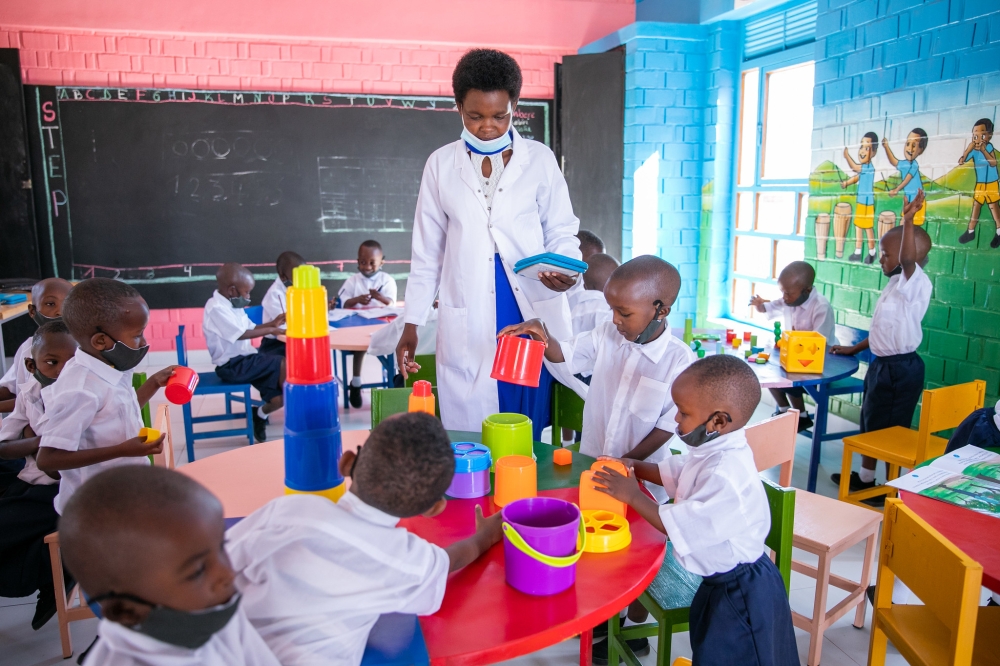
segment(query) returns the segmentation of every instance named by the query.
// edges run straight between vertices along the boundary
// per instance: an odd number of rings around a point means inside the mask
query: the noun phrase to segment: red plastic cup
[[[733,339],[735,336],[735,331],[732,329],[727,329],[726,332],[726,340],[727,344],[731,343]]]
[[[746,330],[743,334],[743,338],[744,342],[748,342],[748,344],[751,340],[751,332]]]
[[[493,366],[491,374],[491,378],[513,384],[537,388],[539,384],[545,347],[543,342],[521,337],[506,335],[499,338]]]
[[[171,403],[178,404],[185,404],[191,401],[195,389],[199,381],[199,377],[198,373],[188,367],[180,366],[175,369],[174,373],[167,382],[164,391],[166,397]]]
[[[328,337],[324,336],[314,338],[286,338],[286,367],[287,381],[296,384],[317,384],[331,381],[333,377],[332,358]]]

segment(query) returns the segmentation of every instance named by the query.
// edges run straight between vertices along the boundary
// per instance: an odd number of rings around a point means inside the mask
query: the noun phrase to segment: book
[[[968,445],[937,458],[927,466],[913,470],[908,474],[888,482],[890,486],[996,517],[1000,517],[1000,455],[979,447]]]
[[[587,270],[587,263],[567,256],[554,253],[544,253],[528,257],[516,262],[513,269],[516,274],[532,279],[539,280],[538,273],[543,272],[557,272],[574,278]]]

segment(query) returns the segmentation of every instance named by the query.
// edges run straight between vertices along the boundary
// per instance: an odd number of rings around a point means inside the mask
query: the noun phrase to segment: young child
[[[967,445],[971,445],[983,448],[1000,448],[1000,401],[993,407],[986,407],[974,411],[957,427],[949,440],[946,449],[946,453],[959,449]]]
[[[340,306],[345,309],[390,306],[395,304],[397,293],[396,281],[389,275],[381,270],[384,262],[381,244],[374,240],[366,240],[360,246],[358,252],[358,273],[350,277],[339,290],[338,295]],[[355,353],[353,357],[353,375],[349,387],[349,402],[352,407],[358,408],[362,406],[361,375],[365,354]]]
[[[815,270],[808,262],[796,261],[787,265],[779,274],[778,283],[783,296],[782,300],[766,301],[759,296],[754,296],[749,303],[760,312],[766,313],[769,319],[783,318],[785,330],[815,331],[824,336],[829,347],[837,343],[834,312],[830,302],[814,288]],[[785,412],[792,406],[800,412],[798,432],[812,427],[813,422],[806,412],[804,400],[805,389],[792,387],[783,389],[769,389],[777,405],[774,417]]]
[[[18,398],[14,412],[4,419],[0,428],[0,459],[22,459],[26,462],[13,484],[0,496],[0,597],[24,597],[39,591],[31,628],[38,630],[54,615],[56,608],[48,547],[43,538],[55,530],[58,517],[52,504],[59,490],[59,474],[46,474],[38,469],[35,459],[40,438],[36,435],[44,410],[41,394],[42,388],[55,382],[64,366],[74,355],[77,345],[63,322],[56,318],[40,326],[31,339],[32,345],[24,361],[29,378],[18,387]]]
[[[90,278],[73,287],[63,305],[63,320],[79,347],[63,369],[58,382],[42,390],[45,412],[36,431],[40,438],[36,464],[45,473],[60,472],[61,479],[53,507],[60,515],[68,500],[85,481],[104,469],[122,465],[149,465],[148,455],[162,451],[163,434],[155,440],[143,441],[138,435],[142,427],[141,408],[168,381],[176,366],[169,366],[154,374],[137,390],[132,388],[132,370],[143,360],[149,348],[143,335],[150,315],[146,303],[136,290],[123,282],[105,278]]]
[[[316,495],[298,494],[277,498],[228,530],[228,548],[248,617],[283,665],[328,664],[359,665],[369,632],[381,613],[431,614],[437,611],[443,600],[448,574],[471,563],[501,539],[500,512],[486,519],[477,506],[474,535],[441,549],[397,525],[400,518],[415,516],[435,517],[445,509],[444,493],[454,474],[454,458],[447,434],[440,421],[424,413],[399,414],[380,423],[357,453],[345,452],[340,464],[343,475],[352,477],[350,489],[336,504]]]
[[[262,302],[263,310],[262,317],[263,321],[273,321],[286,312],[286,289],[293,285],[292,270],[306,262],[298,253],[287,251],[280,254],[276,262],[278,276],[264,295]],[[285,343],[277,339],[275,335],[270,334],[263,337],[258,351],[262,354],[272,354],[285,357]]]
[[[858,162],[853,160],[847,148],[844,149],[844,156],[855,175],[841,182],[841,187],[845,188],[857,182],[857,196],[853,219],[855,227],[856,248],[853,254],[849,256],[849,261],[862,262],[862,230],[868,241],[868,254],[863,257],[864,264],[872,264],[876,255],[874,232],[874,193],[875,171],[872,161],[878,149],[878,136],[873,132],[868,132],[862,138],[858,153]]]
[[[595,474],[599,490],[629,505],[652,525],[669,536],[677,562],[688,571],[703,577],[690,608],[690,639],[694,663],[706,666],[729,664],[799,665],[799,661],[788,599],[780,572],[770,559],[764,541],[771,527],[768,501],[743,429],[760,400],[760,386],[754,373],[746,363],[734,356],[712,355],[696,361],[676,378],[671,388],[676,407],[677,436],[690,448],[688,454],[669,456],[657,464],[623,459],[630,472],[626,477],[607,467]],[[637,479],[662,485],[674,503],[658,505],[640,490]]]
[[[983,204],[987,205],[996,225],[996,234],[990,242],[990,247],[995,249],[1000,247],[1000,177],[998,177],[997,161],[994,148],[991,142],[994,130],[994,122],[987,118],[981,118],[974,123],[972,141],[958,161],[960,165],[971,159],[975,167],[976,177],[973,206],[968,228],[959,238],[959,243],[966,244],[975,239],[977,227]]]
[[[913,215],[923,206],[924,196],[921,192],[903,208],[903,224],[890,230],[882,237],[880,262],[884,275],[891,277],[875,306],[868,338],[853,346],[833,346],[830,351],[835,354],[853,355],[868,348],[874,356],[865,377],[860,424],[861,433],[897,426],[909,428],[924,385],[924,363],[916,351],[922,340],[921,321],[928,307],[933,285],[922,269],[932,244],[930,236],[923,228],[913,226]],[[863,456],[861,472],[852,472],[849,485],[851,492],[874,487],[876,459]],[[875,497],[869,503],[881,505],[885,497]],[[834,483],[839,485],[841,475],[835,472],[831,477]]]
[[[901,179],[899,185],[889,191],[890,196],[897,196],[902,190],[904,206],[915,199],[917,193],[923,191],[923,187],[917,159],[926,149],[928,142],[927,132],[921,128],[916,127],[908,134],[903,150],[905,159],[899,161],[892,151],[887,139],[883,137],[882,144],[889,162],[898,169]],[[914,225],[919,226],[923,225],[925,217],[926,205],[914,214]]]
[[[584,291],[580,294],[571,310],[573,336],[593,330],[599,324],[612,318],[612,312],[604,296],[604,288],[611,275],[620,265],[617,259],[604,253],[594,253],[586,261],[588,267],[583,276],[583,282]]]
[[[31,302],[28,306],[28,314],[39,327],[51,320],[61,318],[62,303],[72,287],[72,283],[60,278],[47,278],[36,283],[31,290]],[[29,338],[17,349],[12,363],[0,381],[0,413],[12,412],[18,385],[25,383],[30,376],[23,361],[31,349],[33,339]]]
[[[278,661],[245,616],[233,581],[235,576],[225,549],[225,527],[221,502],[187,475],[159,467],[109,469],[87,481],[68,503],[59,525],[61,548],[66,566],[93,602],[99,604],[103,618],[98,625],[98,640],[86,656],[85,664],[123,666],[146,666],[156,664],[175,666],[278,666]]]
[[[286,372],[285,360],[282,356],[271,354],[259,354],[249,340],[258,337],[281,334],[286,314],[279,314],[274,318],[259,325],[253,325],[244,309],[250,302],[250,293],[256,283],[251,273],[241,263],[229,262],[220,267],[216,274],[217,288],[204,307],[203,330],[216,374],[226,383],[250,383],[259,391],[263,404],[252,415],[255,439],[259,442],[266,440],[267,415],[283,406],[282,390]]]
[[[598,235],[588,230],[581,229],[576,235],[580,243],[581,259],[586,262],[592,255],[605,252],[605,243]]]

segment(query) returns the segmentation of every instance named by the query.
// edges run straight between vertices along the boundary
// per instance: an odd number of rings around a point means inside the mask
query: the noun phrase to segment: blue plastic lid
[[[454,473],[469,473],[487,470],[491,465],[491,459],[490,450],[482,444],[470,442],[452,442],[452,447],[454,452],[456,468]]]

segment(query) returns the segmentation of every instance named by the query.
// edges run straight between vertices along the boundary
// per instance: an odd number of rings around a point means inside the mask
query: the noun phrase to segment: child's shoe
[[[255,440],[259,443],[266,441],[266,427],[268,423],[268,420],[259,416],[257,411],[255,408],[252,413],[252,420]]]
[[[863,490],[875,487],[876,483],[874,480],[870,482],[865,482],[861,480],[858,472],[852,470],[849,483],[849,490],[852,492]],[[830,475],[833,483],[840,486],[841,473],[834,473]]]

